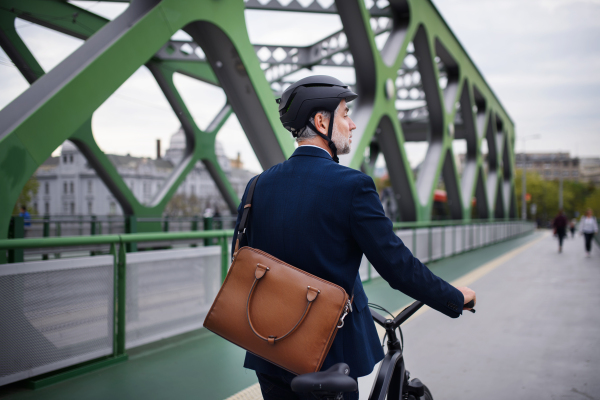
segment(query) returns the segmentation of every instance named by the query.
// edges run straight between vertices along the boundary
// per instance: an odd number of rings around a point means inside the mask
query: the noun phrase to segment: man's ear
[[[328,131],[328,119],[324,118],[323,114],[319,112],[315,115],[314,119],[315,123],[315,126],[322,134],[327,135]]]

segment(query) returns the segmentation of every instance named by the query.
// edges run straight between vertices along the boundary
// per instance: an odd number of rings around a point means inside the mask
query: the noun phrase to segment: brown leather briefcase
[[[295,374],[315,372],[320,369],[335,337],[338,328],[342,327],[345,316],[352,310],[351,301],[343,288],[292,266],[262,251],[248,247],[238,248],[245,230],[253,192],[258,176],[249,189],[247,201],[240,225],[232,264],[225,280],[204,322],[204,327],[242,348]]]

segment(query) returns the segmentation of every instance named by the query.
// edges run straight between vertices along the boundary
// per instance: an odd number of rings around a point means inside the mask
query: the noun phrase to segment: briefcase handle
[[[271,336],[265,337],[257,332],[252,323],[250,316],[250,302],[258,282],[270,269],[262,264],[258,263],[255,272],[255,279],[249,293],[247,301],[247,316],[250,327],[256,336],[270,344],[272,344],[285,338],[295,331],[298,328],[305,318],[313,302],[317,297],[321,290],[307,286],[307,304],[303,314],[297,323],[291,330],[281,337]]]

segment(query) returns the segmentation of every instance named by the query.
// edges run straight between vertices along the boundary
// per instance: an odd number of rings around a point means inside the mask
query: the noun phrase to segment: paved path
[[[591,259],[585,257],[582,238],[566,239],[563,254],[557,254],[557,241],[547,233],[542,239],[481,277],[470,285],[478,294],[477,314],[463,316],[455,321],[439,313],[429,310],[407,323],[404,328],[406,365],[413,377],[419,377],[431,390],[436,400],[455,399],[536,399],[600,399],[600,249],[595,245]],[[361,383],[361,399],[367,399],[370,383],[365,378]]]

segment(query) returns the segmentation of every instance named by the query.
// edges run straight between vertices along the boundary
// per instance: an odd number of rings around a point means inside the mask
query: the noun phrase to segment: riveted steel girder
[[[368,10],[362,0],[338,0],[326,7],[320,2],[246,1],[134,0],[123,14],[112,22],[60,0],[4,0],[0,15],[0,44],[32,86],[0,112],[0,186],[7,195],[0,199],[0,236],[5,235],[10,210],[25,182],[60,143],[70,138],[82,151],[129,215],[158,216],[196,161],[204,162],[231,209],[239,202],[215,159],[214,142],[216,133],[231,112],[235,112],[262,166],[266,168],[286,159],[293,152],[293,142],[279,122],[270,82],[283,83],[286,76],[299,69],[323,64],[355,69],[358,98],[352,106],[352,117],[358,127],[353,133],[353,152],[340,158],[343,164],[372,173],[378,154],[383,154],[403,220],[430,220],[434,190],[443,178],[451,215],[454,219],[470,219],[472,206],[479,218],[506,218],[515,216],[514,173],[514,124],[430,0],[392,0],[381,9],[375,1]],[[94,140],[90,123],[93,112],[141,65],[148,66],[183,125],[187,143],[186,155],[150,206],[140,205]],[[246,32],[244,9],[339,14],[344,29],[306,47],[251,44]],[[82,46],[46,75],[13,29],[16,16],[86,40]],[[173,83],[174,71],[223,87],[228,103],[205,132],[199,131]],[[427,142],[428,150],[415,179],[403,144],[410,141]],[[458,173],[452,146],[455,140],[466,139],[467,149],[462,175]],[[193,38],[191,42],[171,40],[171,36],[181,28]],[[384,33],[389,36],[379,51],[374,37]],[[480,150],[485,142],[488,149],[487,160]],[[268,56],[259,59],[261,51]]]
[[[111,182],[109,188],[121,203],[126,213],[134,213],[139,216],[159,216],[166,204],[197,160],[204,162],[230,206],[234,210],[238,200],[219,167],[214,154],[214,135],[189,134],[191,117],[178,115],[186,132],[189,153],[149,207],[139,204],[113,168],[106,162],[106,156],[93,144],[89,123],[92,113],[140,66],[146,64],[162,82],[161,86],[172,106],[178,101],[176,96],[168,96],[169,77],[151,59],[177,30],[184,28],[201,44],[215,78],[220,82],[245,131],[255,133],[248,135],[260,161],[265,167],[285,160],[293,150],[292,142],[278,122],[276,107],[270,90],[247,37],[242,3],[234,1],[219,2],[216,7],[211,3],[202,4],[171,0],[159,1],[139,0],[133,1],[125,12],[113,21],[107,22],[78,49],[55,68],[35,81],[30,88],[0,112],[0,149],[1,163],[0,184],[10,194],[0,202],[0,233],[5,234],[10,211],[21,188],[39,165],[65,140],[72,138],[89,159],[95,153],[97,161],[90,164],[104,170],[97,172]],[[228,114],[228,110],[218,115],[222,122],[211,124],[218,129]],[[15,2],[13,9],[22,9],[24,2]],[[49,2],[34,4],[40,7],[59,2]],[[45,132],[41,139],[35,132]],[[254,82],[263,83],[255,88]],[[209,152],[202,150],[211,147]]]

